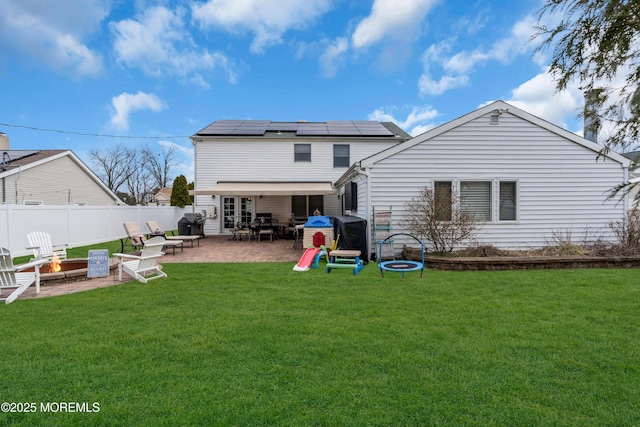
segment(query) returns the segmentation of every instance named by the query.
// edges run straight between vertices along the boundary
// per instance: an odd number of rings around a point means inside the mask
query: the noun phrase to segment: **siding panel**
[[[568,233],[576,242],[599,236],[611,241],[613,237],[608,225],[610,221],[620,219],[624,214],[623,202],[605,199],[609,191],[624,180],[623,165],[610,159],[597,159],[597,153],[512,114],[503,114],[497,126],[489,124],[488,115],[467,122],[433,138],[377,162],[370,168],[371,206],[392,205],[396,230],[404,213],[405,202],[415,196],[420,189],[436,180],[513,180],[518,182],[519,202],[517,223],[490,222],[481,224],[479,243],[514,249],[525,249],[542,246],[552,241],[554,232]]]

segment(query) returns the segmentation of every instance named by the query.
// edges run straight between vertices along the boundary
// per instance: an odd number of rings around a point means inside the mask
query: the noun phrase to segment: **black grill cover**
[[[334,226],[334,235],[337,240],[340,235],[338,242],[338,249],[352,249],[361,251],[361,255],[360,259],[366,264],[368,260],[367,229],[367,220],[354,216],[335,216],[331,218]]]
[[[186,213],[183,218],[179,220],[178,225],[178,235],[200,235],[204,238],[204,220],[200,214],[196,214]]]

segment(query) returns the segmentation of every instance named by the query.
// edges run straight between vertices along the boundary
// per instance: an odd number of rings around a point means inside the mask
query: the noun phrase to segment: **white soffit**
[[[291,195],[328,195],[335,194],[336,191],[329,182],[302,182],[290,183],[278,182],[274,183],[262,182],[221,182],[211,187],[189,191],[190,195],[209,195],[232,196],[271,196],[282,195],[286,196]]]

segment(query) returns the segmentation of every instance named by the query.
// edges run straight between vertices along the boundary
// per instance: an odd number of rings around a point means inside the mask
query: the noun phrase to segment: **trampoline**
[[[416,271],[420,270],[420,277],[423,277],[424,269],[424,245],[421,240],[411,234],[401,233],[397,233],[389,236],[384,240],[379,242],[378,259],[378,264],[380,271],[381,277],[384,277],[384,271],[396,272],[400,272],[402,276],[402,281],[404,281],[406,272]],[[389,240],[398,235],[402,235],[411,237],[419,243],[421,250],[421,261],[405,260],[396,260],[382,261],[382,248]]]

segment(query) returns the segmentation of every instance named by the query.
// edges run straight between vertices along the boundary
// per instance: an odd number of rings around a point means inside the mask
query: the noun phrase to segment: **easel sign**
[[[109,257],[108,250],[88,250],[88,261],[87,265],[88,269],[87,273],[87,277],[91,278],[98,277],[106,277],[110,275],[109,264]]]

